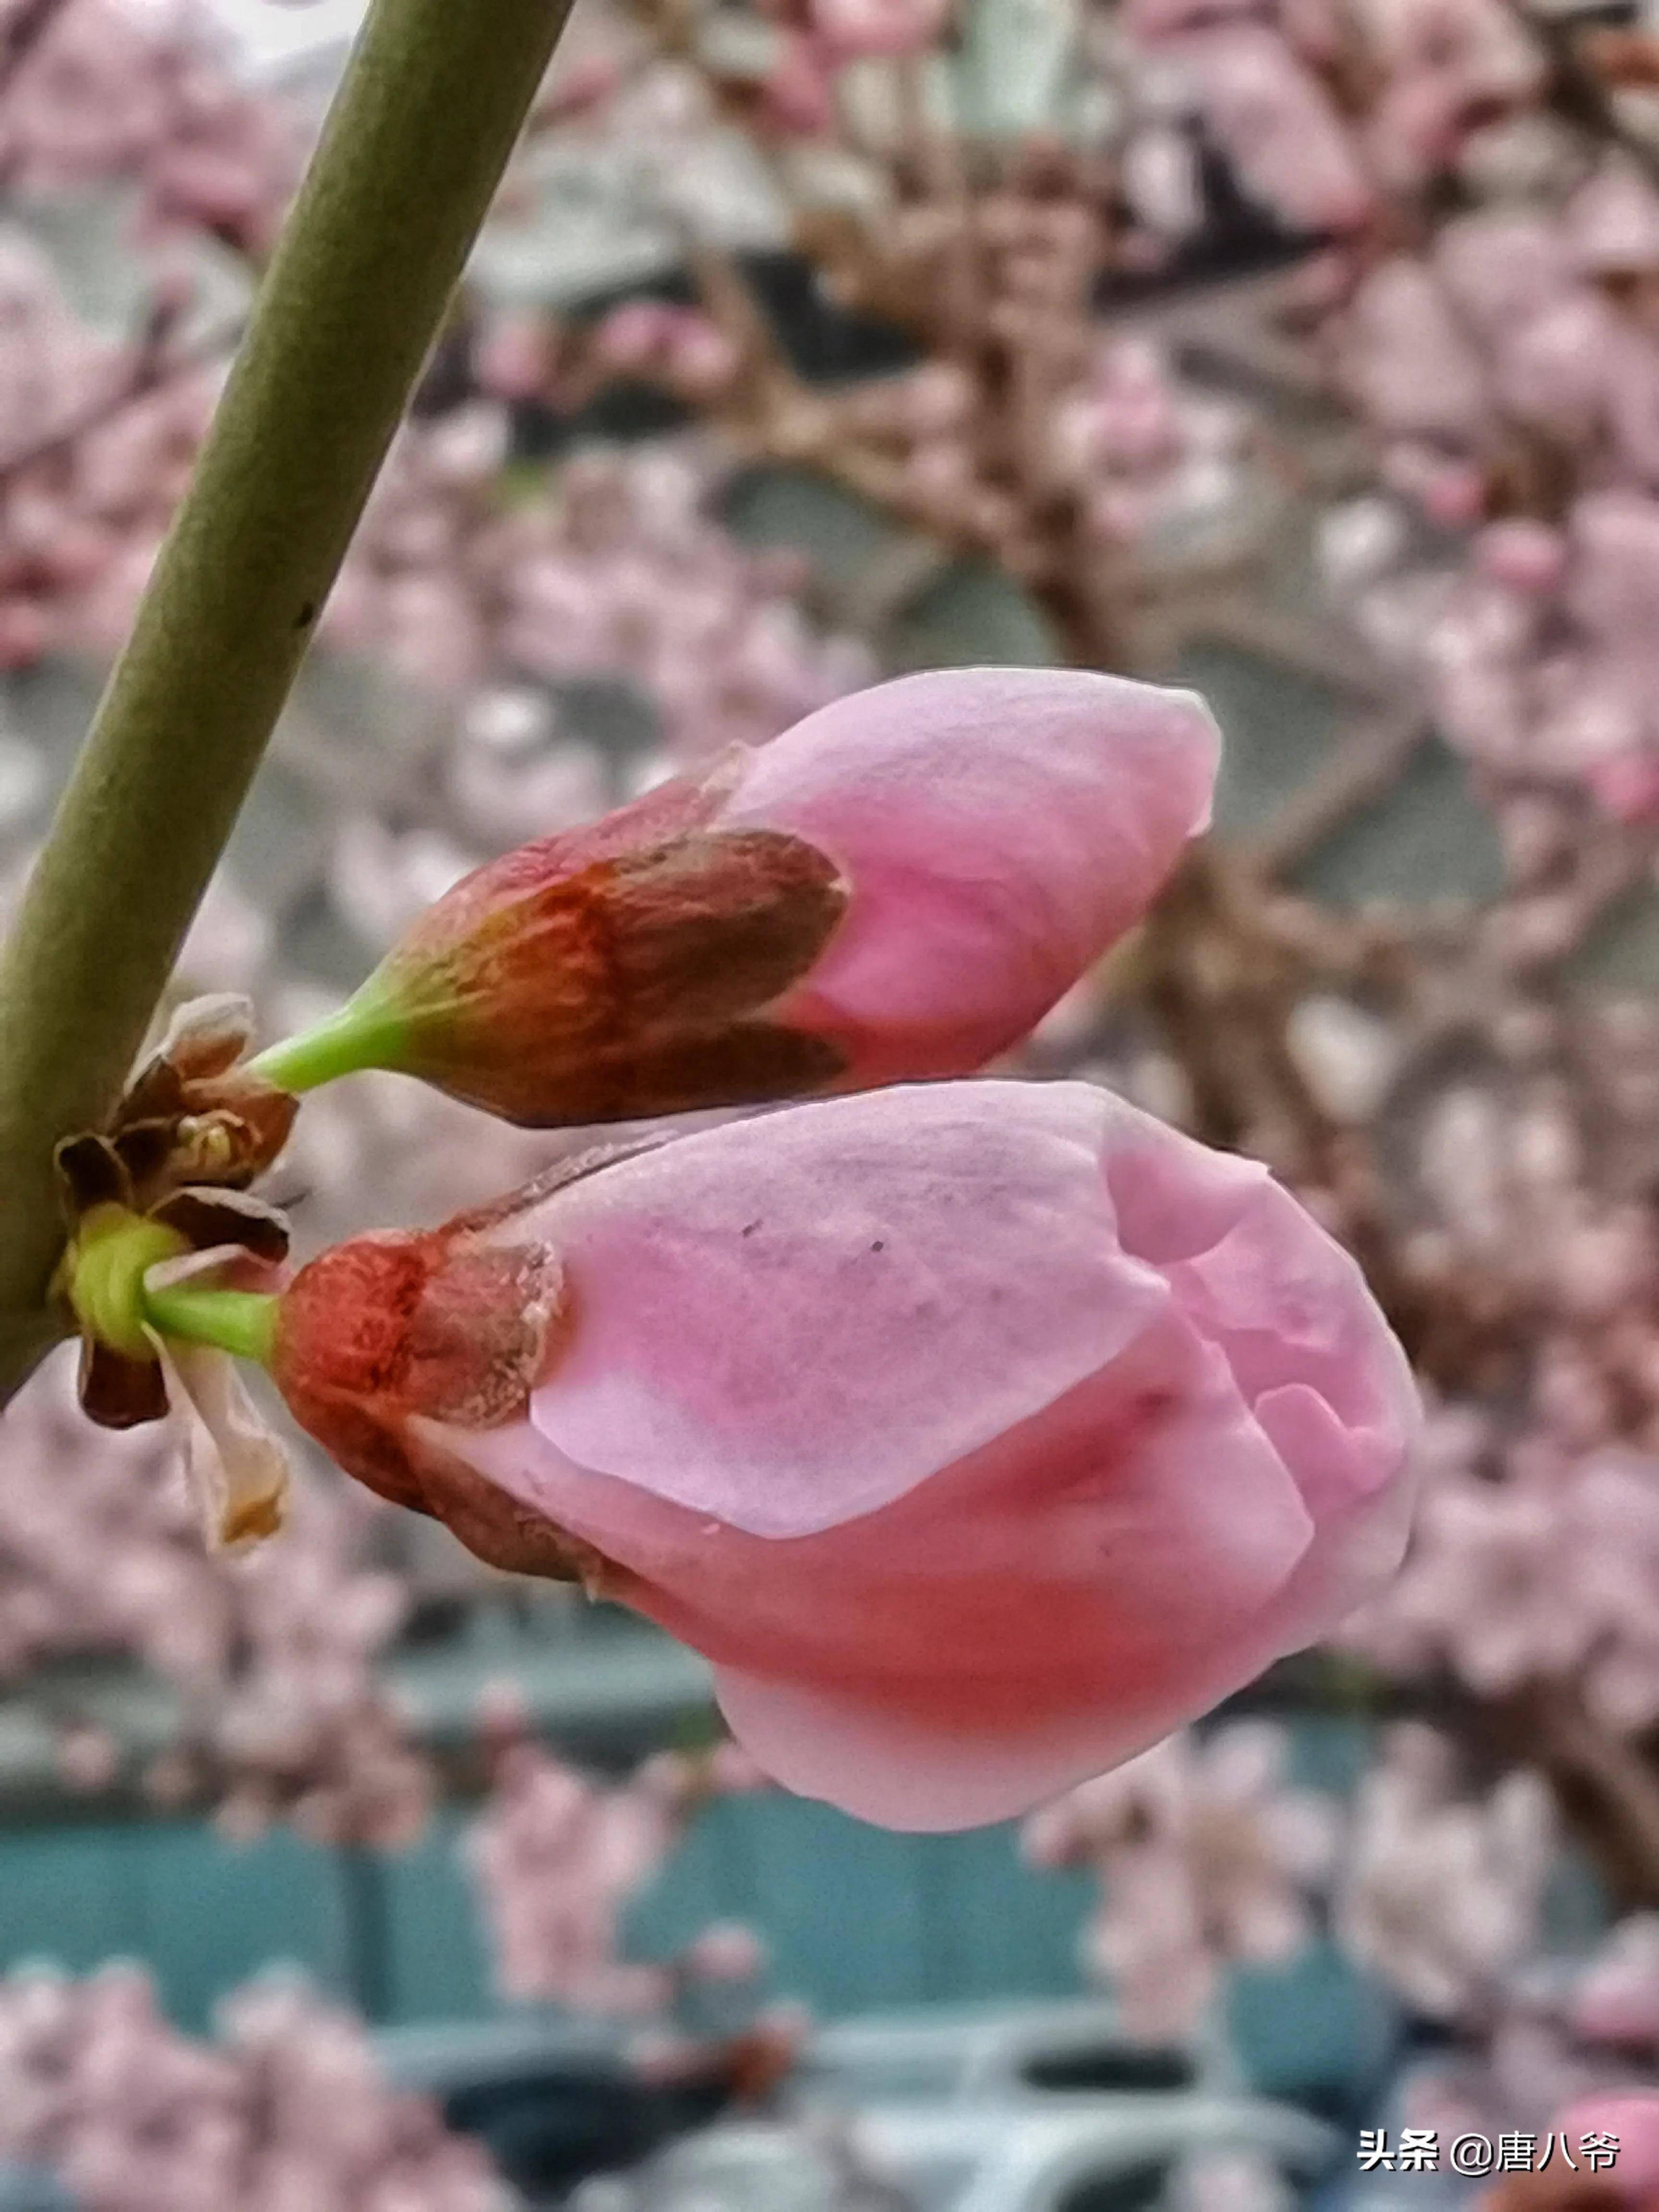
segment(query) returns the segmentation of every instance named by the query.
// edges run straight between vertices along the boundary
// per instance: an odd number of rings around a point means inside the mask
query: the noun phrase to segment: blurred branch
[[[1504,0],[1509,12],[1541,48],[1551,67],[1553,100],[1557,112],[1595,143],[1613,143],[1634,159],[1653,180],[1659,181],[1659,155],[1647,139],[1626,125],[1610,89],[1595,66],[1594,45],[1587,43],[1583,27],[1522,0]]]
[[[0,31],[0,97],[4,97],[17,75],[62,11],[66,0],[21,0]]]
[[[56,817],[0,963],[0,1172],[7,1231],[0,1244],[0,1395],[15,1387],[54,1334],[43,1300],[60,1238],[51,1158],[58,1138],[102,1121],[118,1093],[305,652],[315,621],[540,82],[567,13],[567,0],[375,0],[261,290],[248,331],[198,465]]]
[[[1343,738],[1310,780],[1285,801],[1262,830],[1244,842],[1241,858],[1267,876],[1283,874],[1312,855],[1330,836],[1355,815],[1379,803],[1395,787],[1431,732],[1421,711],[1409,704],[1392,716],[1365,721]]]
[[[1648,1761],[1630,1743],[1595,1722],[1573,1692],[1554,1688],[1522,1701],[1520,1713],[1505,1717],[1515,1729],[1516,1750],[1545,1766],[1560,1791],[1564,1805],[1604,1875],[1613,1883],[1623,1904],[1632,1908],[1650,1908],[1659,1902],[1659,1782]]]

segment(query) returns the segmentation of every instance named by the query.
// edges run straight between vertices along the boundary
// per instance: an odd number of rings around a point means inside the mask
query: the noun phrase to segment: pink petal
[[[769,1119],[764,1145],[740,1122],[611,1168],[509,1224],[514,1242],[542,1233],[560,1250],[572,1288],[576,1327],[552,1376],[532,1401],[535,1427],[569,1460],[760,1536],[800,1536],[878,1508],[1059,1398],[1119,1352],[1168,1298],[1161,1278],[1121,1251],[1099,1158],[1110,1108],[1105,1094],[1082,1087],[994,1085],[895,1090]]]
[[[981,1083],[917,1086],[825,1101],[706,1130],[436,1233],[438,1281],[474,1280],[480,1240],[534,1249],[565,1285],[564,1329],[526,1410],[485,1428],[402,1412],[413,1468],[465,1465],[599,1563],[597,1582],[708,1656],[747,1752],[795,1788],[896,1826],[949,1828],[1017,1812],[1132,1755],[1335,1625],[1398,1561],[1410,1508],[1418,1407],[1404,1358],[1354,1264],[1257,1165],[1219,1156],[1089,1085]]]
[[[721,823],[791,830],[829,853],[853,883],[854,905],[805,987],[786,1001],[779,1016],[839,1041],[853,1054],[860,1083],[878,1082],[925,1066],[942,1073],[975,1069],[1029,1030],[1060,994],[1142,915],[1189,836],[1206,826],[1220,739],[1210,713],[1195,696],[1079,671],[972,669],[907,677],[834,702],[809,716],[756,755],[721,813]]]
[[[1404,1354],[1379,1316],[1356,1261],[1329,1237],[1308,1235],[1307,1216],[1289,1193],[1264,1176],[1239,1218],[1211,1248],[1167,1269],[1176,1298],[1206,1337],[1223,1346],[1241,1389],[1251,1402],[1291,1386],[1309,1386],[1356,1443],[1342,1473],[1349,1484],[1365,1469],[1362,1487],[1371,1488],[1388,1469],[1370,1461],[1370,1443],[1386,1442],[1391,1465],[1401,1422],[1416,1423],[1417,1395]]]
[[[749,1685],[743,1712],[755,1714],[760,1684],[777,1692],[785,1714],[807,1692],[837,1715],[834,1730],[781,1752],[789,1726],[739,1725],[733,1699],[721,1697],[748,1751],[791,1786],[895,1826],[948,1828],[1014,1812],[1129,1755],[1249,1679],[1280,1650],[1273,1604],[1308,1549],[1313,1527],[1287,1472],[1238,1401],[1222,1358],[1170,1312],[1128,1351],[1058,1403],[878,1512],[793,1542],[753,1537],[563,1462],[527,1424],[481,1434],[431,1427],[435,1441],[629,1571],[629,1600]],[[842,1741],[859,1743],[858,1779],[839,1764]],[[932,1748],[921,1766],[910,1747],[923,1738]]]

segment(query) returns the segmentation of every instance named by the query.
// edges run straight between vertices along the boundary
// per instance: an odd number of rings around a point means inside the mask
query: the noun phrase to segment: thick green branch
[[[50,1159],[54,1141],[103,1119],[118,1091],[303,655],[308,637],[552,52],[570,0],[376,0],[270,270],[198,466],[60,806],[0,969],[0,1401],[26,1372],[52,1334],[42,1301],[60,1238]]]

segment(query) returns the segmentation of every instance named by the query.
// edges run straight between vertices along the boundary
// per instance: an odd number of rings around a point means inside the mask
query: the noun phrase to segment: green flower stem
[[[85,1219],[69,1256],[66,1286],[70,1305],[86,1335],[131,1358],[149,1358],[152,1350],[143,1329],[146,1315],[143,1280],[146,1268],[179,1255],[188,1248],[179,1232],[112,1205]]]
[[[570,0],[374,0],[312,164],[262,284],[246,336],[200,459],[36,866],[0,969],[0,1402],[62,1329],[48,1309],[47,1285],[62,1240],[51,1157],[58,1139],[102,1123],[119,1091],[292,682],[351,535],[562,27]]]
[[[149,1358],[154,1352],[145,1326],[162,1335],[208,1345],[264,1364],[270,1358],[280,1300],[276,1295],[215,1288],[188,1281],[168,1287],[149,1287],[144,1277],[156,1264],[182,1256],[189,1248],[178,1231],[111,1203],[84,1218],[64,1263],[62,1284],[70,1307],[86,1335],[136,1358]]]
[[[301,1093],[348,1074],[374,1067],[396,1067],[406,1036],[406,1025],[390,1013],[354,1000],[313,1027],[269,1047],[248,1063],[249,1072],[291,1093]]]
[[[213,1346],[258,1364],[268,1365],[274,1343],[280,1300],[273,1294],[181,1286],[142,1291],[144,1316],[159,1334]]]

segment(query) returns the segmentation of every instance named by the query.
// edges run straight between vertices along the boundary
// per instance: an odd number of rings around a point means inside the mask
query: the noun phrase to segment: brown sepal
[[[329,1408],[324,1423],[313,1431],[343,1468],[386,1501],[441,1522],[477,1558],[501,1571],[580,1584],[590,1596],[623,1596],[628,1577],[595,1549],[509,1496],[459,1458],[384,1425],[362,1408],[340,1404]]]
[[[82,1338],[76,1390],[82,1410],[97,1425],[113,1430],[123,1430],[165,1419],[169,1410],[164,1373],[158,1360],[132,1358],[106,1345]]]
[[[562,1270],[554,1255],[538,1246],[488,1244],[451,1229],[439,1231],[370,1234],[330,1249],[303,1267],[285,1294],[274,1373],[283,1395],[303,1424],[327,1444],[332,1441],[321,1426],[339,1406],[357,1408],[394,1428],[413,1414],[474,1428],[494,1426],[519,1413],[549,1366],[564,1318]]]
[[[519,1417],[553,1356],[566,1318],[562,1273],[554,1255],[538,1246],[482,1243],[453,1224],[443,1232],[362,1237],[323,1255],[300,1274],[287,1295],[274,1374],[292,1413],[347,1471],[384,1498],[442,1521],[476,1556],[505,1570],[580,1583],[593,1594],[619,1588],[619,1574],[594,1550],[501,1491],[459,1459],[410,1434],[412,1416],[479,1431]],[[568,1180],[586,1171],[580,1160],[561,1164]]]
[[[465,1462],[422,1442],[411,1446],[407,1458],[410,1469],[421,1491],[421,1510],[443,1522],[467,1549],[487,1564],[503,1571],[580,1584],[589,1597],[623,1597],[630,1577],[590,1544],[566,1532],[487,1480]]]
[[[223,1075],[244,1055],[254,1036],[253,1012],[248,1000],[240,994],[215,993],[187,1002],[175,1010],[160,1045],[128,1091],[129,1097],[142,1103],[151,1088],[157,1102],[154,1110],[165,1114],[179,1104],[176,1086]]]
[[[131,1083],[110,1124],[110,1134],[131,1170],[140,1211],[181,1185],[210,1185],[244,1188],[273,1164],[290,1134],[298,1101],[238,1064],[252,1036],[252,1012],[246,1000],[226,994],[191,1001],[177,1011],[161,1044]]]
[[[824,1086],[844,1065],[835,1047],[768,1021],[764,1014],[809,972],[846,911],[849,891],[833,860],[810,842],[781,831],[691,829],[665,842],[518,888],[483,912],[457,907],[447,942],[440,939],[446,902],[434,910],[430,932],[410,939],[383,971],[406,1031],[398,1066],[487,1110],[528,1127],[630,1119],[781,1097]]]
[[[849,891],[835,863],[816,845],[786,833],[759,829],[696,833],[617,869],[605,905],[612,957],[611,988],[619,1017],[631,1027],[669,1023],[702,1028],[753,1013],[780,996],[811,967],[848,908]]]
[[[150,1208],[150,1218],[178,1231],[194,1250],[204,1251],[223,1245],[238,1245],[261,1262],[277,1266],[287,1257],[290,1231],[285,1215],[267,1202],[246,1192],[228,1188],[185,1187],[174,1191]]]
[[[595,1048],[553,1068],[508,1057],[444,1079],[452,1095],[526,1128],[579,1126],[771,1103],[827,1090],[845,1070],[845,1055],[829,1040],[756,1019],[715,1030],[686,1031],[617,1047]]]
[[[61,1140],[53,1155],[67,1218],[72,1227],[84,1215],[102,1204],[131,1207],[135,1198],[131,1177],[115,1146],[103,1135],[88,1133]]]
[[[149,1193],[164,1180],[173,1153],[176,1121],[152,1116],[118,1125],[111,1140],[131,1181],[135,1194]]]
[[[474,1430],[492,1427],[515,1416],[546,1370],[555,1336],[565,1317],[563,1271],[552,1255],[539,1247],[468,1244],[458,1239],[442,1264],[433,1272],[410,1316],[404,1343],[399,1385],[408,1409]]]

